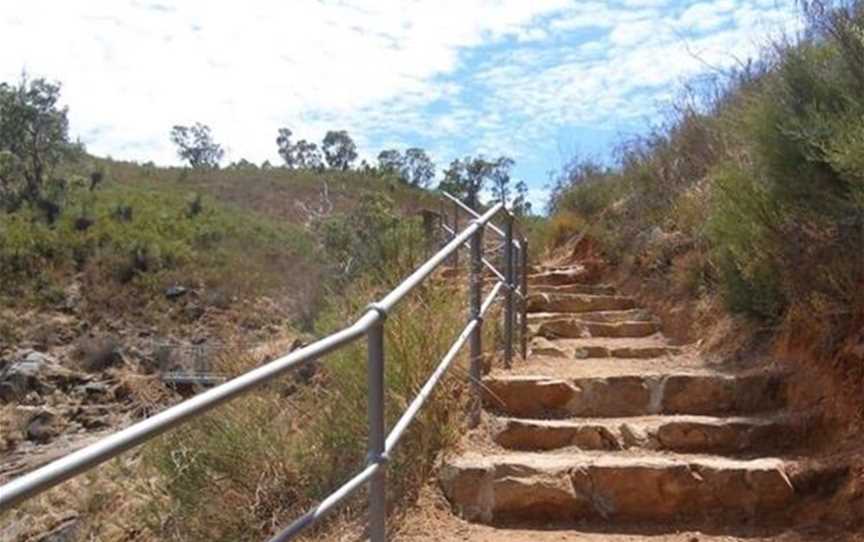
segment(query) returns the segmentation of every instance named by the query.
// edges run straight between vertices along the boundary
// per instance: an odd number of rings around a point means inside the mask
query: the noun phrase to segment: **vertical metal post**
[[[515,293],[518,292],[521,294],[521,244],[519,245],[514,245],[512,258],[513,264],[514,303],[514,343],[521,344],[521,312],[520,297]],[[518,237],[518,234],[514,236]]]
[[[378,462],[384,453],[386,434],[384,414],[384,328],[382,319],[368,331],[367,340],[368,417],[369,421],[368,462]],[[386,542],[386,473],[383,465],[369,481],[369,525],[370,541],[375,542]]]
[[[522,296],[520,308],[521,308],[521,355],[524,361],[527,357],[528,330],[527,313],[528,283],[528,243],[526,238],[522,236],[520,253],[521,261],[521,290]]]
[[[439,248],[444,246],[447,242],[448,236],[446,235],[446,231],[443,227],[448,225],[447,215],[443,198],[440,202],[440,214],[439,212],[440,228],[441,242]]]
[[[479,424],[481,415],[482,343],[482,320],[478,320],[478,324],[474,329],[470,338],[470,380],[471,396],[469,416],[469,425],[474,428]],[[470,268],[469,298],[470,316],[472,320],[480,318],[482,298],[482,248],[484,227],[481,225],[472,237],[470,244],[471,257]]]
[[[505,235],[504,258],[506,286],[505,291],[504,337],[505,346],[504,359],[505,367],[509,368],[512,366],[513,346],[514,310],[513,303],[515,283],[514,278],[513,233],[513,221],[512,216],[505,209],[504,214],[504,231]]]
[[[424,239],[424,257],[428,259],[432,251],[434,245],[435,223],[436,216],[434,211],[425,208],[421,213],[423,225]]]
[[[454,201],[453,208],[453,226],[454,238],[459,232],[459,207]],[[459,249],[453,252],[453,256],[452,263],[453,267],[458,269],[459,261]]]

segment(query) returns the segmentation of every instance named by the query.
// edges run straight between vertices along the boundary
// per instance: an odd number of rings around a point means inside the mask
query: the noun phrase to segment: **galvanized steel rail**
[[[320,358],[365,336],[367,340],[368,411],[369,425],[367,465],[359,473],[272,539],[276,541],[289,540],[317,521],[368,482],[369,486],[369,531],[371,540],[378,542],[386,540],[386,467],[390,456],[398,442],[466,343],[470,341],[470,368],[472,396],[470,423],[476,423],[480,416],[481,340],[483,319],[503,289],[505,304],[505,333],[504,356],[508,366],[512,359],[512,335],[514,327],[513,292],[522,299],[521,331],[523,358],[525,354],[525,331],[524,299],[526,295],[527,243],[515,241],[512,236],[512,216],[500,202],[481,215],[450,195],[443,194],[474,218],[463,231],[452,234],[448,243],[377,303],[372,303],[354,324],[165,410],[101,440],[22,476],[0,487],[0,511],[6,510],[204,413],[297,367]],[[470,315],[466,325],[428,380],[388,434],[384,418],[384,327],[387,316],[402,299],[423,282],[447,259],[455,256],[465,243],[470,244]],[[498,271],[482,254],[483,233],[486,226],[504,237],[505,272]],[[484,263],[499,280],[481,303]],[[491,218],[503,212],[505,223],[504,231],[491,224]],[[516,280],[516,266],[520,271],[521,285]],[[454,213],[454,227],[458,222],[458,209]]]

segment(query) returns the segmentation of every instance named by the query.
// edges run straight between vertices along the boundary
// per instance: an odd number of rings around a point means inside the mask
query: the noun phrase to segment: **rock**
[[[30,402],[39,403],[39,397],[49,395],[57,390],[68,391],[73,387],[87,381],[87,376],[60,366],[56,359],[49,355],[41,352],[30,350],[23,350],[15,354],[12,361],[0,373],[0,402],[20,402],[26,399]]]
[[[543,420],[501,419],[493,431],[493,437],[496,443],[507,449],[522,450],[549,450],[573,446],[586,450],[618,450],[622,448],[616,436],[607,428],[599,424],[579,424],[567,421]]]
[[[580,390],[567,381],[544,378],[527,377],[520,378],[510,378],[502,379],[496,378],[484,379],[483,396],[484,403],[492,410],[527,417],[540,417],[547,414],[562,412],[574,397],[580,394]]]
[[[73,542],[78,539],[79,524],[79,520],[76,518],[69,518],[36,541],[38,542]]]
[[[193,321],[200,319],[205,313],[204,308],[198,305],[190,304],[183,308],[183,312],[186,318]]]
[[[528,312],[565,313],[575,313],[601,311],[614,311],[636,309],[635,300],[629,297],[596,295],[590,295],[555,293],[530,294],[526,300]]]
[[[683,373],[667,375],[662,377],[624,374],[604,377],[585,377],[565,380],[531,375],[498,376],[484,379],[484,402],[489,409],[513,417],[542,418],[561,418],[574,416],[611,417],[640,416],[661,414],[727,415],[737,413],[753,413],[782,408],[785,403],[783,376],[772,373],[743,375],[731,375],[716,373],[700,375]]]
[[[38,443],[44,444],[56,437],[59,433],[59,421],[56,415],[48,411],[43,411],[38,413],[28,421],[25,432],[27,440]]]
[[[107,398],[110,391],[108,385],[103,382],[88,382],[75,388],[76,392],[84,397],[88,401],[101,401]]]
[[[528,278],[532,286],[561,286],[576,283],[586,283],[591,282],[594,277],[592,273],[582,265],[576,265],[569,268],[557,269],[531,274]]]
[[[538,332],[541,336],[549,338],[578,338],[601,337],[619,338],[636,337],[647,337],[659,331],[659,327],[656,323],[648,321],[628,321],[611,323],[587,321],[573,318],[563,318],[544,322],[539,325]]]
[[[531,343],[531,355],[554,357],[557,358],[564,358],[568,355],[566,351],[558,346],[554,343],[542,337],[535,337]]]
[[[539,293],[537,292],[550,293],[581,294],[586,295],[614,295],[616,291],[615,288],[609,285],[603,285],[577,284],[568,284],[559,286],[537,285],[529,285],[529,293]]]
[[[186,287],[180,286],[172,286],[167,288],[164,293],[166,298],[173,300],[173,299],[177,299],[187,294],[188,290]]]
[[[68,313],[73,313],[77,311],[80,305],[82,298],[80,286],[77,282],[68,286],[64,291],[64,299],[61,305],[61,310]]]
[[[123,359],[120,349],[120,344],[115,338],[106,336],[91,337],[80,338],[75,348],[76,354],[83,369],[89,372],[97,372],[122,363]]]
[[[712,375],[672,375],[666,378],[663,391],[662,408],[663,412],[673,414],[705,414],[755,412],[778,409],[785,405],[786,400],[785,393],[786,387],[782,375],[769,373],[740,376]]]
[[[45,387],[40,378],[47,364],[52,361],[47,355],[37,352],[25,353],[23,358],[7,366],[0,376],[0,401],[11,402],[22,398],[32,391],[42,391]]]
[[[654,453],[601,455],[579,452],[564,454],[520,453],[485,456],[470,454],[445,461],[440,478],[443,490],[456,512],[467,519],[493,523],[522,518],[551,520],[638,523],[648,521],[667,522],[672,520],[718,518],[730,520],[757,519],[785,513],[795,497],[795,491],[786,473],[791,466],[778,459],[739,460],[715,457],[689,456],[670,456]]]

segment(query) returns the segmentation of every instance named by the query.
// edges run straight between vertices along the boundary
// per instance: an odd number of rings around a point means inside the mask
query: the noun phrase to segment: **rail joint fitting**
[[[380,317],[382,322],[386,321],[388,317],[388,313],[386,309],[378,303],[371,303],[366,307],[366,311],[375,311]]]

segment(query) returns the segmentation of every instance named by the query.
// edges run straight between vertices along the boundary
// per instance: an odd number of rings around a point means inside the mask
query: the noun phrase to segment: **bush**
[[[555,215],[551,218],[548,226],[547,243],[552,247],[559,247],[576,238],[582,233],[586,232],[588,226],[586,221],[574,213],[562,212]]]
[[[318,227],[318,232],[324,252],[337,283],[341,285],[364,274],[372,273],[382,278],[393,273],[388,267],[404,270],[414,267],[423,255],[424,239],[418,219],[401,217],[398,212],[392,199],[382,194],[366,193],[361,196],[359,204],[347,213],[328,216]]]
[[[809,332],[828,354],[864,314],[864,251],[864,103],[860,90],[864,81],[864,2],[801,1],[809,25],[798,41],[780,40],[757,60],[723,80],[696,83],[674,108],[670,120],[652,133],[621,146],[615,168],[570,167],[555,188],[552,242],[560,242],[575,222],[613,255],[651,250],[641,242],[647,232],[686,236],[691,254],[672,267],[647,269],[653,274],[672,272],[667,278],[699,296],[706,291],[699,284],[718,288],[730,309],[773,325],[784,323],[790,329],[820,321],[818,333]]]
[[[275,384],[222,407],[217,412],[168,435],[147,450],[147,462],[158,470],[164,480],[167,499],[154,501],[153,529],[163,538],[187,540],[260,540],[305,512],[309,507],[361,469],[365,459],[368,424],[366,410],[366,350],[362,340],[323,359],[315,385]],[[390,428],[436,366],[465,321],[461,318],[440,318],[444,315],[461,314],[462,300],[442,285],[426,288],[410,298],[388,319],[385,338],[387,423]],[[397,504],[416,493],[431,471],[436,451],[457,441],[463,417],[462,398],[464,371],[451,371],[402,440],[389,466],[389,499]],[[381,289],[365,278],[353,286],[343,301],[333,304],[317,322],[322,333],[347,324],[345,315],[355,316]],[[240,355],[224,358],[231,373],[243,372],[255,362]]]
[[[99,289],[132,285],[142,293],[159,294],[174,275],[185,276],[184,283],[206,278],[226,288],[256,288],[259,292],[290,283],[282,273],[286,258],[314,261],[311,238],[304,230],[291,224],[283,224],[215,202],[202,205],[200,196],[192,199],[195,210],[193,220],[187,217],[189,206],[179,188],[142,185],[128,186],[108,182],[96,196],[88,192],[87,228],[81,228],[81,217],[71,212],[62,212],[54,225],[41,221],[36,210],[24,208],[15,213],[0,213],[0,272],[6,279],[0,285],[0,294],[24,299],[37,291],[37,285],[72,272],[85,271],[85,282],[97,285]],[[88,299],[93,288],[82,291]],[[256,281],[247,280],[256,275]]]

